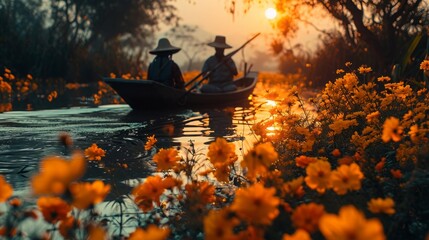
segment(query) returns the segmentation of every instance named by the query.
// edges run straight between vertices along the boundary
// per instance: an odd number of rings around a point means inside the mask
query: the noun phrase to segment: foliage
[[[153,41],[151,32],[161,23],[171,24],[176,22],[175,8],[170,4],[170,0],[146,1],[141,0],[113,1],[102,2],[82,0],[51,0],[47,1],[1,0],[0,5],[0,18],[2,23],[0,27],[0,42],[2,46],[0,54],[0,67],[8,66],[19,75],[30,73],[45,79],[50,78],[62,78],[68,81],[81,81],[85,82],[98,80],[99,75],[107,74],[111,71],[136,73],[143,67],[144,49]]]

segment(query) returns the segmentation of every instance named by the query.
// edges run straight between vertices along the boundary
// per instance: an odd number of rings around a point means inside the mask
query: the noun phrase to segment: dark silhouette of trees
[[[350,51],[371,62],[366,62],[376,70],[385,73],[390,72],[393,65],[398,63],[403,65],[413,59],[408,51],[413,51],[415,56],[420,51],[419,59],[423,58],[426,45],[424,41],[429,23],[429,2],[421,0],[374,0],[370,1],[364,0],[292,0],[288,1],[274,0],[267,1],[274,3],[280,14],[276,26],[280,36],[286,39],[293,35],[298,28],[296,23],[300,22],[311,25],[320,30],[321,38],[331,42],[340,41],[345,43]],[[321,26],[311,20],[314,15],[318,16],[323,15],[330,17],[333,21],[331,29],[327,26]],[[233,11],[239,0],[229,0]],[[257,4],[256,0],[242,0],[244,4]],[[416,47],[412,43],[420,40],[420,46]],[[278,53],[283,54],[282,48],[278,48]],[[402,66],[403,73],[406,66]]]
[[[178,18],[175,14],[175,7],[171,4],[172,0],[157,0],[153,1],[141,0],[114,0],[104,1],[82,0],[0,0],[0,67],[8,67],[18,74],[30,73],[36,76],[44,78],[64,78],[69,81],[90,81],[110,72],[123,73],[136,73],[144,66],[143,57],[144,50],[154,41],[153,34],[160,23],[171,24],[177,24]]]

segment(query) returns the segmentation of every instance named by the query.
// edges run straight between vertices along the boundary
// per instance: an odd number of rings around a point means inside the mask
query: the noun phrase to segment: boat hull
[[[103,80],[112,87],[123,100],[134,110],[156,109],[163,108],[183,108],[213,106],[229,106],[245,104],[252,93],[256,85],[258,73],[256,72],[250,72],[244,77],[234,81],[238,88],[236,91],[217,93],[201,93],[192,91],[188,92],[185,90],[172,88],[151,80],[129,80],[114,78],[104,78]]]

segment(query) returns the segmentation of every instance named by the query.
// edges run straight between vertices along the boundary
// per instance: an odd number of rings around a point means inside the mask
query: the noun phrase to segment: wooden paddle
[[[198,75],[185,84],[185,88],[187,87],[194,82],[199,78],[202,76],[204,77],[195,84],[188,90],[187,89],[187,93],[191,91],[204,81],[206,79],[217,69],[229,59],[238,52],[242,49],[249,43],[258,36],[261,34],[259,33],[257,33],[257,34],[247,41],[241,46],[237,49],[231,52],[224,57],[221,62],[220,62],[213,67],[214,68],[206,72],[202,72]]]

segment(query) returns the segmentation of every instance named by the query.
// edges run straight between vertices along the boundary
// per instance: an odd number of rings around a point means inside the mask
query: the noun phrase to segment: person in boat
[[[157,47],[153,50],[149,51],[150,54],[156,55],[154,59],[150,64],[148,70],[148,79],[153,80],[172,87],[181,89],[184,88],[184,80],[181,71],[179,67],[172,59],[172,55],[180,51],[181,49],[170,44],[170,41],[166,38],[160,38]]]
[[[225,49],[232,47],[226,43],[226,37],[218,35],[215,38],[214,42],[208,43],[209,46],[214,47],[215,50],[215,54],[211,56],[204,62],[202,70],[203,73],[209,73],[208,78],[208,84],[203,85],[200,90],[202,92],[220,92],[233,91],[237,89],[236,85],[233,82],[233,77],[238,74],[237,68],[234,62],[230,57],[226,57],[224,53]],[[217,65],[221,63],[220,67]]]

